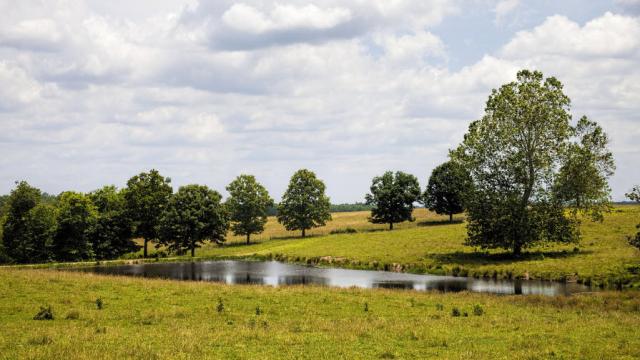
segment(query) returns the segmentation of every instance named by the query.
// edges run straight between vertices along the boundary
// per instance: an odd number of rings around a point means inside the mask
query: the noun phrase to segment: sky
[[[447,159],[448,150],[459,144],[471,121],[481,118],[490,90],[515,79],[518,69],[536,69],[561,80],[571,101],[574,120],[585,114],[602,125],[609,136],[618,171],[610,180],[614,200],[624,200],[624,194],[640,179],[640,0],[555,1],[483,0],[315,0],[134,0],[0,0],[0,193],[8,193],[20,179],[53,194],[66,190],[90,191],[111,183],[122,188],[129,177],[153,168],[172,179],[174,187],[193,183],[204,184],[225,194],[224,187],[239,174],[254,174],[278,202],[294,170],[307,167],[325,182],[332,203],[363,201],[373,178],[389,170],[413,173],[424,187],[433,168]]]

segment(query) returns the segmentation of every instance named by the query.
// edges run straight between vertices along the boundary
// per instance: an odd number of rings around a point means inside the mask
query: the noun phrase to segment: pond
[[[502,280],[430,275],[422,275],[392,272],[310,267],[273,261],[203,261],[201,262],[177,262],[133,264],[85,267],[73,270],[100,274],[134,276],[182,280],[219,282],[229,284],[254,284],[276,286],[313,284],[337,287],[383,288],[449,292],[469,291],[502,294],[519,294],[568,295],[592,290],[589,287],[574,283],[566,283],[530,280]]]

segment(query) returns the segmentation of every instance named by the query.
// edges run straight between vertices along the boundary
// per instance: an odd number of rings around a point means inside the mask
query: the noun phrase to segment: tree
[[[434,211],[438,214],[445,214],[449,215],[449,221],[453,222],[453,215],[464,211],[464,197],[470,190],[472,183],[470,175],[461,165],[451,161],[449,161],[440,165],[433,170],[428,182],[427,187],[423,195],[423,201],[425,205],[429,210]]]
[[[571,206],[574,212],[581,211],[590,215],[595,220],[603,221],[602,212],[610,209],[610,189],[608,185],[608,178],[613,175],[615,168],[613,156],[607,147],[609,140],[603,129],[584,115],[573,130],[574,141],[568,145],[563,163],[556,180],[555,191],[558,196],[567,205]]]
[[[625,195],[631,200],[640,203],[640,185],[635,185],[630,192]],[[638,229],[638,233],[634,237],[630,237],[629,239],[629,243],[633,246],[639,249],[640,249],[640,224],[639,224],[635,227]]]
[[[200,246],[205,240],[213,241],[219,244],[225,241],[225,237],[229,226],[228,215],[224,206],[221,202],[222,197],[218,192],[211,190],[206,186],[200,185],[188,185],[180,187],[177,193],[172,196],[160,221],[159,232],[161,243],[168,246],[170,250],[182,253],[187,250],[191,250],[191,256],[195,256],[195,248]]]
[[[262,232],[267,221],[267,212],[270,207],[274,205],[274,201],[269,195],[267,190],[260,184],[256,180],[254,176],[250,175],[240,175],[226,187],[230,195],[226,203],[230,214],[230,219],[232,223],[231,228],[235,235],[246,235],[246,243],[250,244],[250,235],[256,233]]]
[[[153,169],[147,173],[144,172],[129,179],[124,194],[130,216],[135,225],[135,230],[134,235],[142,237],[144,241],[143,252],[145,259],[148,253],[148,241],[158,239],[158,224],[173,191],[170,184],[171,180],[160,175],[157,170]]]
[[[366,195],[365,199],[367,204],[372,206],[370,220],[372,223],[389,224],[389,229],[393,230],[393,224],[399,222],[416,220],[412,216],[413,207],[414,202],[418,201],[420,197],[420,187],[416,176],[399,171],[395,173],[388,171],[381,176],[374,177],[370,189],[371,193]]]
[[[23,245],[24,250],[27,257],[21,262],[26,262],[37,263],[51,261],[55,259],[54,244],[54,238],[57,232],[58,224],[58,215],[57,210],[53,205],[41,203],[32,208],[27,214],[26,219],[26,241]]]
[[[594,122],[581,120],[576,127],[571,125],[570,100],[563,92],[562,83],[553,77],[546,78],[538,71],[521,70],[517,75],[517,80],[492,91],[487,102],[484,117],[472,123],[460,146],[450,153],[451,158],[469,171],[473,181],[473,189],[469,194],[467,205],[468,233],[467,244],[484,248],[503,248],[512,250],[515,255],[520,254],[522,249],[540,242],[575,242],[579,240],[577,216],[569,217],[565,212],[565,206],[571,198],[575,207],[597,217],[603,198],[608,197],[607,180],[609,158],[604,133]],[[605,180],[593,182],[583,177],[595,174]],[[589,171],[577,171],[575,163],[581,163],[580,167],[589,167]],[[590,144],[589,136],[594,136],[596,143]]]
[[[96,208],[87,195],[80,193],[68,191],[61,194],[58,199],[58,226],[54,241],[54,248],[56,260],[61,261],[78,261],[90,259],[94,257],[91,238],[98,218],[98,213]]]
[[[7,201],[6,208],[6,216],[3,228],[2,241],[5,253],[5,255],[14,261],[21,263],[28,262],[30,259],[32,244],[30,244],[29,223],[29,212],[39,203],[41,195],[41,191],[31,186],[25,181],[16,182],[16,188],[12,190]]]
[[[93,250],[97,259],[107,259],[116,258],[127,253],[138,251],[141,248],[132,240],[134,224],[127,210],[126,202],[123,191],[118,191],[115,186],[104,186],[104,187],[89,194],[89,197],[96,208],[98,212],[98,217],[91,236]]]
[[[306,230],[325,225],[327,221],[331,219],[330,208],[330,200],[325,194],[325,185],[313,172],[305,169],[301,169],[294,173],[290,180],[288,187],[284,194],[281,202],[278,206],[278,221],[289,231],[302,230],[302,237],[306,236]]]

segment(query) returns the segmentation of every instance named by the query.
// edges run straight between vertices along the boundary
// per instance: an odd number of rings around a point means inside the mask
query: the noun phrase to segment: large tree
[[[31,186],[26,181],[22,181],[17,183],[16,189],[12,190],[6,204],[6,217],[3,226],[3,245],[6,256],[15,261],[21,263],[29,261],[32,254],[30,249],[34,248],[30,243],[29,222],[30,218],[29,214],[39,203],[42,195],[40,190]]]
[[[173,191],[170,184],[171,180],[160,175],[157,170],[153,169],[151,171],[141,173],[128,180],[124,194],[129,214],[135,225],[135,236],[142,237],[144,242],[143,251],[143,256],[147,258],[148,250],[148,241],[158,239],[158,224]]]
[[[449,215],[449,221],[453,222],[453,215],[464,211],[464,196],[471,190],[472,183],[470,175],[461,165],[451,161],[448,161],[438,166],[433,170],[428,182],[426,189],[423,195],[423,201],[425,205],[429,210],[434,211],[438,214],[444,214]]]
[[[231,228],[235,235],[246,235],[246,241],[249,245],[251,234],[261,233],[267,221],[267,212],[274,204],[273,199],[269,196],[268,192],[261,184],[257,182],[254,176],[250,175],[240,175],[227,186],[226,188],[230,195],[226,202],[230,215],[230,219],[232,223]]]
[[[98,218],[98,213],[96,208],[87,195],[80,193],[68,191],[61,194],[58,198],[58,226],[54,240],[54,248],[56,260],[63,261],[78,261],[92,259],[94,255],[91,238]]]
[[[579,240],[577,216],[566,215],[565,206],[571,205],[596,217],[608,200],[608,189],[606,183],[612,163],[605,144],[590,144],[588,137],[593,135],[600,141],[606,138],[600,127],[588,120],[582,120],[575,126],[571,126],[570,100],[563,92],[563,85],[554,77],[545,78],[539,71],[521,70],[517,75],[517,80],[492,91],[486,104],[485,115],[479,120],[472,122],[460,146],[449,155],[470,172],[474,185],[467,202],[468,244],[485,248],[506,248],[518,255],[523,249],[543,241],[574,242]],[[593,182],[583,177],[595,175],[604,180]],[[578,171],[576,163],[589,171]]]
[[[161,243],[167,246],[171,250],[180,253],[190,250],[192,258],[195,254],[195,248],[200,246],[205,240],[213,241],[219,244],[224,242],[229,225],[228,215],[225,206],[221,202],[222,197],[217,191],[211,190],[206,186],[200,185],[188,185],[180,187],[176,194],[171,197],[160,221],[159,232]]]
[[[420,197],[420,188],[418,180],[415,176],[399,171],[395,173],[388,171],[381,176],[374,177],[370,189],[371,193],[366,195],[365,199],[367,204],[372,206],[370,220],[372,223],[385,224],[389,224],[389,229],[393,230],[393,224],[405,221],[414,221],[412,214],[414,206],[414,202],[418,201]]]
[[[98,217],[92,233],[91,239],[93,246],[93,250],[97,259],[105,259],[116,258],[127,253],[138,251],[141,248],[132,240],[134,224],[127,210],[126,202],[123,191],[119,191],[115,186],[105,186],[89,194],[89,197],[95,206],[98,212]]]
[[[306,169],[300,169],[291,178],[287,189],[283,195],[282,201],[278,206],[278,220],[288,231],[298,230],[302,230],[302,237],[306,236],[306,230],[325,225],[327,221],[331,219],[330,208],[330,200],[325,194],[325,185],[313,172]]]
[[[635,185],[630,192],[625,195],[631,200],[640,203],[640,185]],[[640,249],[640,224],[639,224],[635,227],[638,229],[638,233],[634,237],[630,237],[629,242],[632,245],[639,249]]]

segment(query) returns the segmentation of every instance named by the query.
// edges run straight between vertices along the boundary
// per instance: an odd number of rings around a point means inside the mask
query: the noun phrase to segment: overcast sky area
[[[232,1],[220,0],[77,0],[0,0],[0,193],[8,193],[18,179],[55,194],[65,190],[90,191],[107,184],[123,187],[130,176],[154,167],[173,180],[174,188],[191,183],[205,184],[225,194],[224,187],[240,173],[254,174],[278,202],[294,170],[308,167],[324,180],[333,203],[362,201],[373,177],[387,170],[402,170],[416,175],[424,188],[430,173],[462,139],[470,122],[481,117],[490,90],[512,80],[520,68],[538,69],[564,83],[575,121],[584,114],[601,124],[610,137],[618,171],[611,180],[614,200],[624,200],[624,193],[640,181],[640,0],[553,1],[325,0]]]

